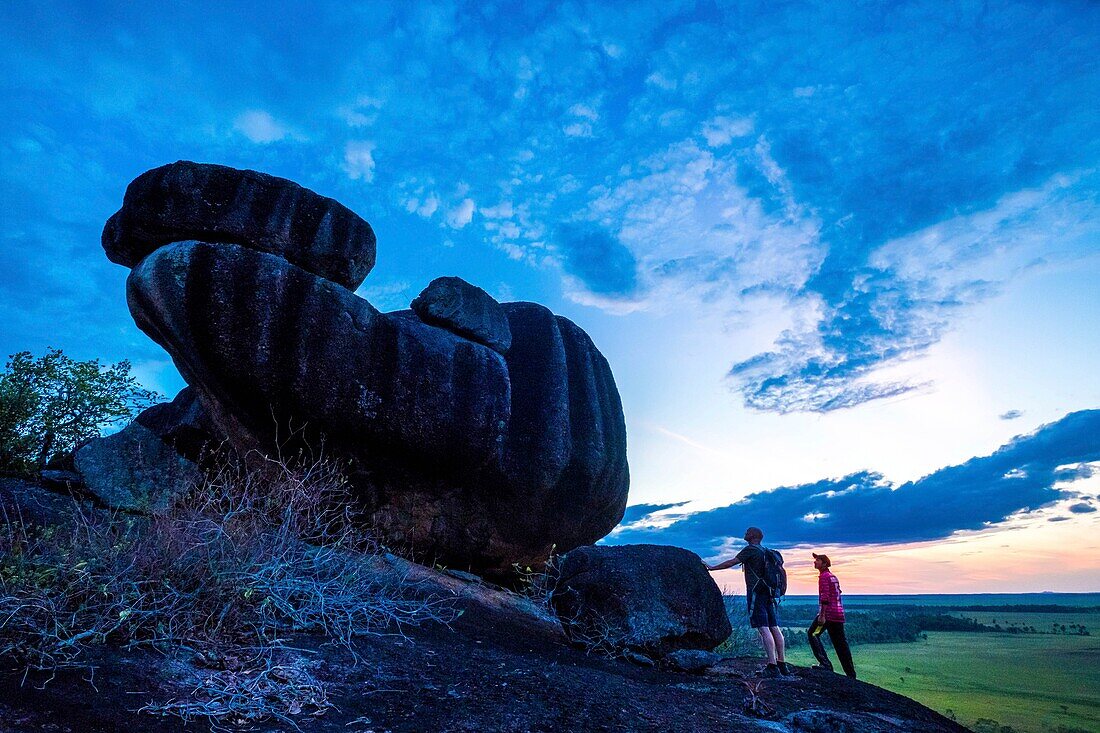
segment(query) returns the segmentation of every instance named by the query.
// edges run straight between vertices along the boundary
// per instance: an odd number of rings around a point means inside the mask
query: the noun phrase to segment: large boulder
[[[233,243],[280,256],[306,270],[353,290],[359,286],[375,264],[376,238],[369,224],[339,203],[288,180],[250,170],[239,170],[224,166],[180,161],[147,171],[128,185],[121,209],[107,221],[101,241],[110,261],[132,267],[161,245],[186,240]]]
[[[153,432],[135,421],[119,432],[106,437],[94,439],[76,451],[74,459],[76,469],[83,480],[83,489],[102,504],[111,508],[146,513],[164,509],[175,499],[189,492],[200,479],[199,469],[193,462],[182,456]]]
[[[432,281],[411,304],[411,309],[426,323],[444,328],[471,340],[485,345],[502,354],[506,354],[510,347],[512,338],[506,314],[498,302],[483,290],[457,277],[441,277]]]
[[[509,386],[503,357],[487,348],[417,321],[390,318],[353,293],[273,255],[230,244],[179,242],[157,249],[133,269],[127,283],[128,303],[139,327],[168,350],[218,430],[243,451],[255,448],[274,451],[279,430],[293,423],[323,434],[327,445],[351,453],[382,449],[389,457],[404,452],[411,459],[449,470],[498,462],[508,420]]]
[[[558,576],[551,600],[568,637],[578,644],[617,652],[628,651],[659,659],[681,648],[711,651],[728,637],[732,629],[725,611],[721,594],[698,555],[681,548],[653,545],[580,546],[561,557],[557,566]]]
[[[374,236],[368,224],[337,203],[288,181],[252,171],[180,162],[144,173],[128,187],[122,209],[106,224],[102,242],[111,260],[133,267],[127,283],[127,302],[138,326],[168,351],[190,387],[171,403],[146,410],[134,423],[187,457],[198,458],[203,445],[225,441],[243,456],[293,451],[285,439],[346,461],[361,508],[386,541],[425,559],[480,572],[507,573],[515,563],[537,566],[552,553],[596,541],[617,524],[625,509],[628,481],[622,405],[608,364],[582,329],[537,304],[498,304],[483,291],[454,277],[434,281],[408,312],[384,314],[352,292],[374,263]]]
[[[292,434],[352,461],[354,480],[374,526],[393,544],[434,561],[484,572],[507,573],[514,563],[538,565],[553,551],[596,541],[617,524],[625,507],[628,480],[622,408],[608,364],[581,328],[533,303],[503,304],[513,340],[507,356],[449,331],[400,314],[383,314],[350,291],[274,255],[234,244],[186,241],[160,247],[135,266],[127,284],[128,303],[138,325],[170,353],[218,434],[243,453],[276,451],[278,436]]]

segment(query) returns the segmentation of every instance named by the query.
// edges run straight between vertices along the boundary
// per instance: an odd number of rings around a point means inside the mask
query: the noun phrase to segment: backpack
[[[787,576],[784,566],[784,562],[782,554],[776,550],[762,547],[764,554],[764,575],[761,579],[771,592],[772,599],[780,599],[785,595],[787,588]]]

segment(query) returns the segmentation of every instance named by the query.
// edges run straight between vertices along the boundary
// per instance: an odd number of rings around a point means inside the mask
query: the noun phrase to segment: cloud
[[[374,277],[366,281],[356,290],[356,294],[370,302],[373,306],[383,311],[400,310],[408,308],[414,293],[409,282],[405,280],[380,281]]]
[[[455,229],[461,229],[471,222],[475,209],[475,205],[473,199],[465,198],[447,212],[446,217],[446,223],[451,227]]]
[[[785,198],[783,171],[761,172],[768,164],[756,142],[733,158],[722,158],[690,138],[670,145],[610,179],[607,184],[592,190],[597,196],[587,204],[587,216],[616,238],[638,262],[639,287],[636,294],[657,311],[688,300],[721,305],[731,311],[739,310],[754,294],[764,291],[783,294],[793,302],[824,256],[817,237],[818,224],[813,215]],[[755,169],[768,202],[752,194],[738,179],[745,168]]]
[[[1096,507],[1084,502],[1074,504],[1068,507],[1068,509],[1071,513],[1080,514],[1092,513],[1097,511]]]
[[[958,531],[988,529],[1016,514],[1034,511],[1068,496],[1057,484],[1066,480],[1065,466],[1100,459],[1100,409],[1070,413],[1060,420],[1014,439],[989,456],[972,458],[963,464],[947,467],[915,481],[895,486],[876,473],[865,470],[840,478],[755,493],[734,504],[690,515],[665,527],[625,526],[609,540],[618,543],[650,542],[679,545],[710,556],[750,525],[763,527],[770,543],[780,547],[804,544],[884,544],[943,539]]]
[[[575,104],[569,109],[569,113],[575,116],[587,119],[593,122],[599,120],[599,114],[592,106],[581,104]]]
[[[276,120],[271,114],[264,110],[249,110],[238,116],[234,123],[234,127],[252,142],[259,144],[266,144],[283,139],[290,135],[290,129]]]
[[[633,294],[637,287],[637,263],[632,252],[604,230],[595,226],[576,224],[561,227],[556,238],[557,245],[565,271],[579,279],[588,290],[598,295],[627,297]]]
[[[1005,412],[999,415],[999,419],[1004,420],[1014,420],[1022,417],[1024,413],[1021,410],[1013,409]]]
[[[348,141],[345,146],[343,170],[351,180],[362,180],[368,183],[374,179],[375,163],[373,155],[376,146],[372,141]]]
[[[564,134],[569,137],[591,137],[593,134],[593,128],[590,122],[575,122],[565,126],[563,129]]]
[[[826,412],[905,393],[928,386],[923,382],[883,382],[873,379],[877,369],[915,359],[942,338],[956,312],[998,293],[1000,284],[1036,266],[1036,262],[1055,262],[1093,250],[1100,241],[1100,209],[1090,193],[1094,180],[1083,190],[1074,186],[1082,179],[1058,174],[1039,187],[1005,194],[989,209],[949,219],[882,244],[865,257],[849,258],[841,272],[818,271],[808,282],[805,290],[818,294],[822,307],[820,319],[809,328],[785,332],[775,343],[776,348],[735,364],[729,372],[749,407],[783,413],[795,411]],[[822,268],[838,256],[834,246]]]
[[[717,116],[706,122],[703,126],[701,132],[710,148],[716,148],[729,144],[734,138],[743,137],[750,134],[753,129],[752,119]]]

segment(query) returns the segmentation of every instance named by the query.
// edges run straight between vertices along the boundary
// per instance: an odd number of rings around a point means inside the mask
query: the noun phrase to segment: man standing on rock
[[[831,562],[828,555],[813,553],[815,567],[819,572],[819,613],[807,631],[808,642],[822,670],[834,671],[832,665],[828,657],[821,639],[822,632],[827,631],[835,651],[847,676],[854,679],[856,675],[850,649],[846,639],[844,627],[845,617],[841,599],[841,591],[838,579],[830,570]]]
[[[761,545],[763,533],[758,527],[748,527],[743,538],[748,544],[734,557],[713,566],[707,565],[707,569],[712,572],[742,565],[745,575],[749,622],[751,627],[757,630],[767,659],[764,675],[770,677],[794,674],[785,661],[785,641],[777,621],[776,604],[772,589],[764,582],[766,558],[764,549]]]

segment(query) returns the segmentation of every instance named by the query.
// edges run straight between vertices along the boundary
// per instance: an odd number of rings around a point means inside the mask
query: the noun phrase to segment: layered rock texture
[[[580,645],[644,656],[655,660],[670,656],[668,663],[675,667],[706,667],[704,655],[673,655],[679,650],[711,651],[728,637],[732,629],[725,610],[721,594],[698,555],[682,548],[653,545],[623,545],[619,546],[583,546],[568,552],[558,562],[558,577],[552,597],[552,603],[569,638]]]
[[[285,451],[287,435],[350,461],[355,486],[370,520],[390,543],[425,559],[482,572],[507,572],[514,563],[537,565],[551,554],[596,541],[617,524],[625,508],[628,484],[624,421],[620,399],[608,364],[582,328],[534,303],[498,303],[482,290],[455,277],[434,280],[407,312],[386,315],[352,292],[374,265],[376,240],[369,225],[340,204],[280,178],[218,166],[179,162],[144,173],[128,187],[122,209],[107,222],[102,241],[111,260],[133,267],[127,283],[127,302],[138,326],[168,351],[190,387],[172,403],[146,412],[135,421],[192,459],[204,436],[227,441],[241,453]]]
[[[163,244],[189,239],[240,244],[259,251],[273,253],[302,268],[353,290],[360,285],[375,264],[375,235],[369,224],[335,200],[319,195],[288,180],[249,170],[181,161],[147,171],[128,185],[122,208],[107,221],[101,240],[110,261],[132,267]]]

